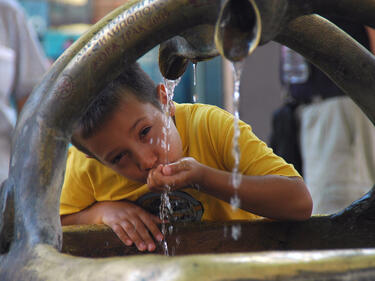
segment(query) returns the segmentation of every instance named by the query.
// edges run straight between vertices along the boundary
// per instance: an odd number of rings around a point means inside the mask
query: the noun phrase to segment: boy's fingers
[[[147,249],[146,245],[143,240],[140,236],[134,224],[126,220],[125,220],[121,222],[121,226],[129,237],[135,244],[139,251],[144,251]]]
[[[146,222],[139,220],[138,220],[134,222],[134,226],[138,233],[142,241],[141,244],[142,248],[143,246],[149,251],[154,251],[156,248],[156,246],[149,232],[150,226],[152,229],[152,225],[148,225]]]
[[[148,175],[147,179],[147,183],[149,186],[153,186],[161,184],[160,183],[160,177],[162,174],[162,165],[160,165],[156,168],[151,170]]]
[[[169,164],[164,166],[162,170],[164,176],[170,176],[177,173],[181,171],[189,170],[190,168],[190,163],[188,159],[183,159],[173,163]]]
[[[112,229],[123,243],[128,246],[130,246],[134,243],[133,242],[129,237],[121,226],[117,224],[110,226]]]
[[[160,219],[155,216],[150,216],[152,217],[146,216],[143,219],[144,222],[147,227],[150,231],[154,238],[159,242],[160,242],[163,240],[163,236],[157,225],[157,223],[161,223],[161,219]]]
[[[161,191],[165,190],[165,183],[166,185],[165,177],[160,173],[154,173],[153,175],[148,178],[147,183],[148,186],[151,190],[156,191]]]
[[[152,191],[157,192],[162,192],[166,190],[172,191],[182,187],[186,186],[188,175],[185,173],[181,172],[179,173],[174,175],[168,176],[160,176],[160,178],[158,181],[154,181],[153,184],[148,184],[148,186]],[[167,186],[169,187],[167,190]]]

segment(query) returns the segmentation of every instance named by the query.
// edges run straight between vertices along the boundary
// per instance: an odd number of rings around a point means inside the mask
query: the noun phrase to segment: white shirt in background
[[[42,77],[48,68],[49,63],[40,45],[35,32],[27,22],[26,16],[22,7],[15,0],[0,0],[0,183],[7,178],[8,174],[11,145],[11,136],[16,120],[16,110],[11,104],[11,97],[16,101],[24,98],[29,95],[36,84],[41,81]]]

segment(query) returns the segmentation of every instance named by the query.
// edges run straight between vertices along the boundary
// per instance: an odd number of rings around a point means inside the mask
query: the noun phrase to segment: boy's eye
[[[140,135],[141,138],[144,138],[149,132],[151,128],[151,126],[149,127],[147,127],[141,130]]]
[[[115,165],[116,164],[125,156],[128,154],[125,152],[123,152],[119,154],[114,158],[112,159],[111,164]]]

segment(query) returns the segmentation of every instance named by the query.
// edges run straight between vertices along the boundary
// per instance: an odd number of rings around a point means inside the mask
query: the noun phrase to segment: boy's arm
[[[274,175],[254,176],[242,175],[240,184],[237,190],[237,194],[241,201],[240,208],[258,215],[274,219],[305,220],[311,216],[312,206],[312,200],[306,186],[301,178],[297,177],[290,177]],[[165,166],[159,166],[150,174],[148,182],[150,189],[161,190],[165,184],[172,186],[172,189],[182,188],[188,184],[198,184],[201,191],[223,200],[229,203],[235,192],[232,183],[232,173],[220,170],[203,165],[192,158],[184,158],[176,162]]]
[[[96,179],[98,174],[110,176],[102,166],[97,166],[96,161],[88,158],[72,146],[69,150],[66,172],[60,200],[60,207],[61,221],[62,225],[83,224],[107,224],[125,244],[130,245],[134,242],[138,249],[142,251],[147,250],[151,251],[156,248],[155,244],[151,238],[149,231],[159,242],[163,237],[158,228],[157,224],[161,222],[160,219],[150,214],[136,205],[128,201],[97,201],[96,193],[105,197],[100,191],[100,189],[94,189],[92,185],[92,175]],[[115,186],[109,182],[100,182],[101,186]],[[119,182],[118,185],[122,186],[129,182]],[[90,174],[86,171],[95,171],[97,174]]]
[[[162,241],[163,236],[158,227],[157,224],[162,222],[159,218],[147,212],[138,206],[128,201],[106,201],[102,202],[97,202],[85,209],[79,212],[67,215],[61,215],[61,221],[62,225],[82,224],[107,224],[128,247],[134,242],[137,247],[140,251],[152,251],[156,249],[156,245],[150,235],[149,230],[157,241]]]
[[[253,176],[241,175],[241,183],[237,191],[238,196],[241,200],[241,208],[258,215],[274,219],[305,220],[311,216],[312,208],[312,200],[307,188],[302,179],[298,177],[288,177],[276,175]],[[227,202],[234,196],[235,192],[231,182],[232,178],[231,173],[214,169],[204,166],[202,176],[202,184],[204,191]]]

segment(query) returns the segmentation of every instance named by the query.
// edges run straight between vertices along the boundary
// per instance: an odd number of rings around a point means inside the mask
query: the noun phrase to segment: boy
[[[249,125],[240,122],[241,135],[239,139],[241,154],[239,170],[243,174],[237,193],[241,201],[241,209],[233,210],[228,203],[235,193],[231,181],[231,172],[234,161],[232,156],[233,116],[225,111],[213,106],[198,104],[170,104],[172,119],[168,130],[166,130],[165,114],[162,110],[162,106],[168,103],[164,85],[157,85],[135,64],[126,69],[122,74],[103,90],[99,98],[93,103],[74,129],[72,139],[73,146],[69,152],[65,180],[61,196],[61,220],[63,225],[76,224],[107,224],[126,245],[135,244],[140,251],[153,251],[156,247],[152,236],[159,241],[164,238],[157,225],[161,222],[152,208],[160,198],[160,194],[168,185],[172,192],[172,206],[177,210],[174,216],[196,220],[213,220],[220,221],[240,219],[245,220],[254,219],[261,216],[277,219],[305,220],[311,216],[312,203],[309,192],[303,181],[292,165],[287,164],[253,134]],[[168,132],[168,139],[164,135]]]

